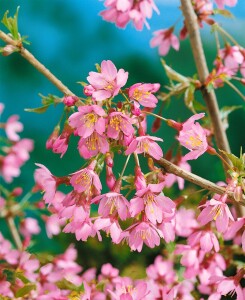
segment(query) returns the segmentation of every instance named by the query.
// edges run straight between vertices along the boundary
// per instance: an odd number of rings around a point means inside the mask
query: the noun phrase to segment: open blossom
[[[5,129],[7,137],[12,141],[19,141],[20,139],[19,134],[18,136],[17,132],[21,132],[23,129],[23,124],[18,121],[19,117],[18,115],[11,115],[13,116],[9,117],[5,125]]]
[[[223,233],[227,230],[229,222],[229,219],[233,221],[234,221],[234,219],[231,213],[227,204],[225,203],[227,198],[227,194],[220,196],[214,196],[214,199],[209,200],[204,206],[203,204],[204,209],[201,212],[197,219],[201,224],[202,225],[204,225],[208,223],[213,220],[215,221],[216,227],[219,232]],[[218,198],[218,200],[215,199]]]
[[[122,238],[126,238],[131,249],[133,251],[138,250],[136,251],[141,252],[144,242],[148,247],[153,248],[160,245],[160,237],[163,238],[162,232],[159,230],[152,224],[148,222],[138,222],[133,225],[127,229],[128,230],[123,233],[122,234]]]
[[[154,141],[164,141],[160,138],[151,136],[139,136],[132,140],[132,141],[125,152],[126,155],[128,155],[134,152],[138,154],[145,153],[143,154],[148,154],[155,158],[157,160],[159,160],[163,155],[163,153],[161,147]]]
[[[103,60],[101,64],[101,71],[100,73],[96,72],[90,72],[88,77],[87,78],[88,81],[95,90],[92,94],[92,98],[96,100],[97,101],[102,101],[115,96],[119,93],[120,88],[124,86],[126,84],[128,77],[128,72],[126,72],[122,69],[121,68],[118,72],[112,61],[108,60]]]
[[[237,0],[214,0],[219,8],[222,9],[223,9],[225,5],[229,6],[231,7],[236,5],[237,4]]]
[[[100,201],[99,204],[98,212],[101,216],[106,217],[110,216],[111,215],[118,214],[121,220],[125,220],[128,216],[128,211],[129,203],[125,197],[121,194],[116,192],[110,192],[105,194],[97,196],[91,201],[94,202]]]
[[[132,217],[134,217],[142,211],[144,210],[147,218],[149,221],[156,225],[156,223],[161,223],[163,220],[163,211],[171,214],[175,207],[174,202],[169,198],[160,194],[163,188],[164,183],[159,184],[149,184],[147,187],[137,191],[136,193],[136,197],[130,201],[130,212]]]
[[[176,35],[173,34],[173,32],[174,28],[172,27],[169,29],[163,29],[153,32],[154,36],[150,42],[151,47],[159,47],[158,50],[160,55],[164,56],[168,54],[169,51],[171,46],[177,51],[179,50],[180,43]]]
[[[115,23],[118,27],[123,28],[126,26],[129,21],[132,21],[134,25],[137,30],[143,30],[144,23],[148,29],[149,27],[148,23],[146,20],[147,18],[151,18],[153,9],[158,13],[159,12],[153,0],[141,0],[137,1],[129,0],[106,0],[104,3],[106,10],[102,11],[100,14],[104,20]]]
[[[207,132],[203,129],[199,123],[195,123],[195,121],[201,118],[205,115],[204,113],[200,113],[192,116],[187,121],[182,124],[182,128],[179,132],[178,140],[182,146],[183,146],[190,150],[190,152],[184,156],[184,160],[189,160],[196,159],[201,155],[208,149],[208,145],[206,135],[207,137]]]
[[[91,135],[86,138],[81,138],[79,141],[78,145],[78,149],[80,154],[83,158],[88,159],[95,156],[99,153],[103,153],[104,154],[108,152],[109,150],[109,144],[106,137],[103,135],[98,134],[95,130]]]
[[[36,169],[34,173],[34,177],[37,187],[42,190],[45,191],[43,198],[45,201],[45,203],[52,203],[53,200],[55,196],[57,184],[55,176],[54,177],[51,173],[44,165],[40,164],[36,164],[39,168],[40,169]]]
[[[128,116],[120,112],[113,112],[109,114],[108,119],[107,136],[114,139],[118,139],[120,132],[127,136],[130,136],[134,134],[134,129],[132,125],[132,122]]]
[[[188,237],[188,245],[192,246],[192,247],[198,244],[200,244],[200,248],[207,253],[210,252],[213,247],[215,251],[218,252],[219,250],[220,249],[218,240],[214,233],[210,231],[197,231],[193,233]]]
[[[234,45],[236,46],[225,45],[227,46],[225,48],[220,50],[219,52],[219,56],[224,60],[224,65],[234,73],[235,73],[238,71],[239,65],[243,63],[244,59],[244,58],[238,46]]]
[[[160,87],[160,84],[158,83],[151,84],[149,83],[137,83],[130,87],[128,92],[129,96],[130,99],[138,102],[143,106],[152,108],[156,107],[158,100],[152,93],[154,93],[158,91]]]
[[[75,133],[83,138],[87,138],[89,136],[95,131],[101,135],[104,133],[105,129],[105,120],[103,117],[106,115],[105,112],[100,106],[96,105],[88,105],[84,106],[79,106],[78,108],[78,112],[73,113],[69,118],[69,125],[76,129]]]
[[[74,188],[77,192],[81,193],[85,191],[89,192],[90,191],[94,188],[97,192],[101,192],[102,186],[100,180],[98,176],[94,171],[94,169],[96,165],[96,161],[93,161],[89,166],[72,174],[71,175],[70,183]]]

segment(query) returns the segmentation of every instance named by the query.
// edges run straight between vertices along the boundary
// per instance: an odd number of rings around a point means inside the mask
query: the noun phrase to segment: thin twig
[[[19,53],[28,61],[41,73],[50,81],[65,95],[75,95],[55,76],[42,64],[26,49],[22,46],[19,41],[14,40],[9,36],[2,31],[0,31],[0,39],[1,39],[8,44],[12,45],[18,48],[19,49]]]
[[[193,54],[198,73],[199,78],[201,83],[204,84],[207,77],[208,77],[209,73],[205,56],[201,39],[197,17],[194,11],[191,0],[181,0],[181,6],[183,14],[185,18],[185,22],[190,37],[190,41]],[[203,97],[206,103],[207,107],[213,126],[215,136],[218,148],[230,153],[230,149],[226,134],[220,117],[219,108],[217,102],[216,96],[214,91],[208,92],[206,88],[203,88],[202,91]]]
[[[12,216],[8,216],[7,218],[6,216],[6,220],[8,225],[13,238],[16,245],[19,251],[21,251],[23,247],[22,246],[22,242],[17,229]]]
[[[221,195],[225,193],[228,193],[229,197],[229,199],[233,201],[233,203],[237,203],[234,198],[234,196],[232,192],[227,192],[225,188],[219,186],[212,182],[197,175],[187,171],[179,167],[167,160],[163,158],[159,159],[161,160],[156,160],[156,163],[164,169],[167,173],[171,173],[197,185],[201,187],[214,193]],[[238,203],[244,206],[245,206],[245,204],[240,202]]]

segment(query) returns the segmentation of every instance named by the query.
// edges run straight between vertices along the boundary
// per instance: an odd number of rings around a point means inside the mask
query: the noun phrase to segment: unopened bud
[[[138,166],[136,166],[135,169],[135,184],[136,190],[142,190],[140,189],[146,188],[146,182],[144,174],[142,172],[140,167]]]
[[[114,175],[111,167],[107,166],[106,167],[106,183],[109,189],[112,190],[115,185],[116,181],[116,179]]]
[[[105,157],[105,161],[107,166],[112,168],[114,165],[113,157],[113,153],[107,152]]]
[[[86,96],[92,96],[92,95],[95,90],[92,86],[93,85],[88,85],[84,87],[83,92]]]
[[[52,149],[54,143],[57,138],[58,138],[60,130],[60,126],[56,126],[53,131],[49,138],[48,139],[46,143],[46,148],[48,149]]]
[[[14,188],[11,194],[15,197],[19,196],[23,193],[23,189],[21,187],[18,187]]]
[[[183,126],[182,125],[182,124],[173,120],[169,119],[167,121],[168,126],[169,126],[179,131],[181,131]]]
[[[71,107],[69,106],[74,106],[77,101],[78,101],[78,97],[74,96],[66,96],[63,98],[63,102],[66,106]]]

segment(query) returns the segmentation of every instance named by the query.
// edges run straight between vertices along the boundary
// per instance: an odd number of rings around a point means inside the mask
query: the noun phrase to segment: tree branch
[[[185,18],[185,23],[189,34],[191,46],[199,78],[201,83],[204,84],[207,77],[208,77],[209,73],[205,56],[201,39],[197,18],[192,5],[191,0],[181,0],[181,6],[183,14]],[[207,107],[213,126],[215,136],[218,148],[227,152],[230,153],[230,149],[226,134],[221,121],[219,112],[219,108],[217,103],[217,99],[214,91],[208,92],[206,88],[203,88],[202,91],[203,97],[206,103]]]
[[[18,48],[19,53],[28,61],[41,73],[50,81],[65,95],[75,95],[56,77],[42,64],[27,50],[25,49],[19,41],[14,40],[9,36],[2,31],[0,31],[0,39],[1,39],[8,44],[9,44]]]
[[[12,216],[7,216],[6,219],[8,226],[13,238],[18,250],[21,251],[23,247],[22,246],[22,242],[17,229]]]
[[[234,198],[234,196],[232,192],[227,192],[225,188],[217,185],[212,182],[201,177],[197,175],[180,168],[178,166],[163,158],[159,159],[161,160],[155,160],[158,165],[162,167],[167,173],[171,173],[197,185],[201,187],[214,193],[222,195],[222,194],[227,193],[229,197],[229,198],[232,202],[237,204],[237,203]],[[245,206],[245,204],[240,202],[238,203],[244,206]]]
[[[204,52],[198,23],[197,18],[191,0],[181,0],[181,8],[185,19],[185,23],[189,34],[191,46],[200,82],[204,85],[205,81],[209,74],[207,63]],[[213,127],[215,137],[218,148],[227,152],[230,153],[230,148],[226,133],[221,120],[216,96],[214,91],[209,92],[205,87],[201,90],[204,99],[206,103],[208,111]],[[242,217],[245,211],[236,203],[234,203],[238,217]],[[222,155],[225,160],[230,164],[228,158]],[[222,165],[227,173],[227,169],[228,170],[225,164]]]

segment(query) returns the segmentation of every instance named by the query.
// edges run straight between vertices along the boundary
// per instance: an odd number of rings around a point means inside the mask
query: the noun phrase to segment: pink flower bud
[[[106,154],[105,161],[107,166],[112,168],[114,165],[113,157],[113,153],[107,152]]]
[[[63,98],[63,103],[67,106],[69,107],[75,105],[75,104],[78,100],[78,97],[74,96],[67,96]]]
[[[169,126],[179,131],[183,130],[182,129],[182,124],[173,120],[169,119],[167,121],[168,126]]]
[[[84,87],[83,93],[87,96],[92,96],[92,95],[95,90],[92,86],[93,85],[88,85]]]
[[[135,184],[136,190],[142,190],[140,189],[146,188],[146,182],[144,174],[142,172],[140,167],[138,166],[136,166],[135,169]]]
[[[116,181],[116,179],[114,175],[111,167],[107,166],[106,167],[106,183],[109,189],[112,190],[115,185]]]
[[[16,197],[21,195],[23,191],[24,190],[20,187],[17,187],[13,189],[12,194],[12,195]]]
[[[54,130],[48,139],[46,143],[46,148],[48,149],[52,149],[54,143],[57,138],[58,138],[60,130],[60,126],[56,126],[54,129]]]

